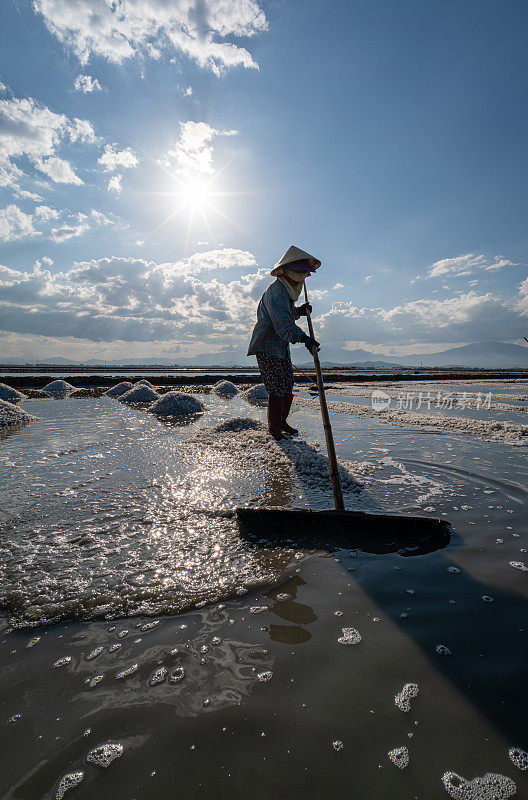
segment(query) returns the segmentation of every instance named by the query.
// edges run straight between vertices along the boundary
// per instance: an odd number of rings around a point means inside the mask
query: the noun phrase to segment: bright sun
[[[202,210],[207,206],[211,198],[211,192],[208,186],[204,182],[199,179],[193,179],[187,183],[182,192],[182,194],[185,199],[185,204],[194,210]]]

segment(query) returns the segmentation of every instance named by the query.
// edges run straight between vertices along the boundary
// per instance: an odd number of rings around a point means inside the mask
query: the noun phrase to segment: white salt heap
[[[229,397],[236,395],[238,393],[238,389],[236,387],[232,382],[225,380],[218,381],[212,388],[214,392],[220,396]]]
[[[0,399],[0,429],[22,427],[36,420],[36,417],[19,408],[12,403]]]
[[[14,403],[18,402],[23,399],[26,399],[26,395],[11,387],[3,383],[0,383],[0,400],[9,401],[10,403]]]
[[[146,379],[141,379],[135,383],[135,386],[145,385],[151,388],[154,388],[153,384],[149,381]]]
[[[159,399],[159,396],[155,390],[145,385],[143,385],[134,387],[118,397],[121,402],[132,404],[150,404]]]
[[[75,387],[70,384],[62,379],[58,379],[51,382],[46,385],[43,389],[44,392],[50,395],[65,395],[72,391]]]
[[[516,794],[517,788],[513,780],[505,776],[498,774],[488,773],[482,777],[477,777],[469,781],[456,773],[450,772],[446,772],[442,778],[445,789],[453,800],[506,800]]]
[[[126,381],[125,382],[121,382],[114,386],[109,389],[105,394],[111,397],[118,397],[133,388],[133,383]]]
[[[156,415],[165,416],[179,416],[200,413],[206,409],[203,403],[189,394],[184,394],[173,391],[167,393],[150,406],[149,410]]]
[[[244,391],[242,394],[243,397],[250,402],[253,401],[267,401],[268,397],[268,393],[264,385],[265,384],[257,384]]]
[[[213,430],[218,433],[233,432],[240,432],[246,430],[266,430],[264,424],[255,419],[249,418],[238,417],[229,419],[215,426]]]

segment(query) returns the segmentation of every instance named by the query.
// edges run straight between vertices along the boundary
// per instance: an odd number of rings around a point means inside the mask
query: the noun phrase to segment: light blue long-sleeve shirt
[[[282,282],[275,280],[265,291],[259,303],[257,310],[257,322],[253,331],[248,350],[247,355],[254,355],[257,351],[287,359],[289,355],[289,343],[299,343],[306,334],[295,322],[300,315]]]

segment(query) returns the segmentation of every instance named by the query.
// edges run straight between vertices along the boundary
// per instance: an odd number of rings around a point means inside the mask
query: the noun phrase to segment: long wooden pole
[[[334,443],[326,399],[322,375],[317,349],[314,345],[312,352],[314,360],[319,398],[327,449],[334,500],[336,510],[345,510],[340,479],[339,475]],[[310,336],[315,339],[310,313],[307,307],[306,314]],[[308,298],[306,286],[304,284],[304,294],[306,303],[308,303]]]

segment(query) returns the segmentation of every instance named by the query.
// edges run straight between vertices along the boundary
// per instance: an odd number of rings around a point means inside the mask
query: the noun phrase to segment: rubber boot
[[[293,394],[289,393],[289,394],[283,396],[282,401],[282,422],[281,429],[282,431],[291,435],[298,435],[298,430],[294,428],[287,423],[287,418],[290,411],[293,399]]]
[[[283,400],[282,396],[275,396],[270,394],[268,398],[268,429],[270,434],[277,440],[283,439],[284,437],[281,431],[282,423],[282,418]]]

